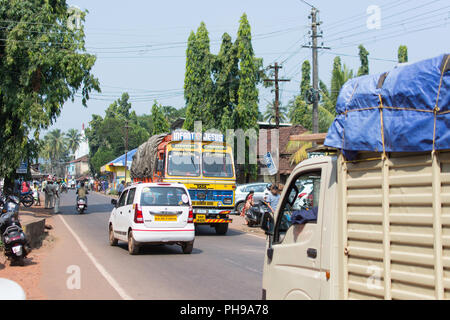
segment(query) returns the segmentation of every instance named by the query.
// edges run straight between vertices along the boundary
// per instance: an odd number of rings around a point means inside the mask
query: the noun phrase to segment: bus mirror
[[[162,159],[158,159],[157,162],[157,171],[162,172],[164,169],[164,161]]]

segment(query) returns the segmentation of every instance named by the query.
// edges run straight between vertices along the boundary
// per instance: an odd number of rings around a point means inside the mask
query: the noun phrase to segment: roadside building
[[[259,123],[260,126],[258,139],[258,168],[259,166],[257,181],[271,182],[275,182],[275,175],[269,175],[264,169],[266,166],[264,158],[267,152],[271,152],[280,174],[280,182],[284,184],[296,165],[297,164],[291,162],[292,152],[288,152],[287,149],[290,137],[294,135],[301,135],[307,131],[302,125],[280,124],[279,133],[279,146],[278,144],[275,126],[274,124],[264,123]],[[279,150],[279,161],[277,164],[276,150]]]
[[[125,175],[125,154],[124,154],[102,166],[100,170],[102,174],[110,175],[110,183],[112,188],[116,189],[119,183],[123,180],[127,182],[131,182],[130,173],[130,169],[133,155],[137,152],[137,148],[132,150],[127,153],[127,167],[126,178]]]
[[[64,178],[71,179],[77,179],[83,176],[87,176],[90,174],[89,161],[89,155],[85,155],[81,157],[73,160],[69,162],[66,166],[66,177]]]

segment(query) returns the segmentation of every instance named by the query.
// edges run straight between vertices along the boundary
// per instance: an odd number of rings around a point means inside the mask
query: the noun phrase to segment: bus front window
[[[234,176],[232,162],[230,155],[226,153],[204,152],[202,155],[202,169],[204,177],[225,177],[230,178]]]
[[[168,175],[175,176],[200,176],[200,156],[198,152],[184,151],[170,151],[168,154]]]

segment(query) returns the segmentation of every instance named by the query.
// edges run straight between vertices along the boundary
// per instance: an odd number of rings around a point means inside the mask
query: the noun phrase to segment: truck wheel
[[[130,231],[128,237],[128,250],[130,255],[134,255],[138,254],[139,250],[139,247],[134,239],[132,232],[133,231]]]
[[[227,233],[228,227],[228,223],[220,223],[222,224],[218,224],[215,226],[216,234],[221,235],[225,235]]]
[[[193,248],[193,244],[194,242],[192,241],[190,242],[185,242],[181,245],[183,253],[186,254],[190,254],[192,252]]]
[[[117,246],[118,242],[118,241],[114,236],[114,231],[112,227],[112,225],[110,225],[109,230],[109,242],[110,246]]]

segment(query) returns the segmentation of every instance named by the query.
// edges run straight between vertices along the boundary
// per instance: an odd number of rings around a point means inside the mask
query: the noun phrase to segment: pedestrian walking
[[[55,183],[53,187],[54,197],[54,202],[55,200],[54,207],[54,212],[55,214],[59,213],[60,199],[60,185],[57,183]]]

